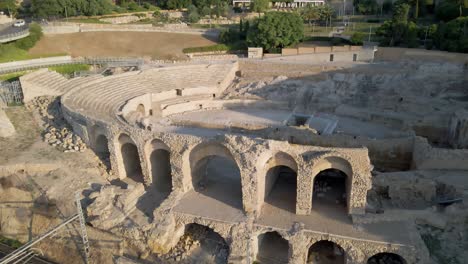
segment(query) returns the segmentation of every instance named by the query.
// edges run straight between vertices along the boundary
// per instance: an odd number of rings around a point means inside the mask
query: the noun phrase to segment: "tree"
[[[354,1],[356,10],[357,11],[362,14],[367,15],[374,14],[378,11],[379,7],[379,6],[376,0],[360,0],[358,1]]]
[[[268,0],[253,0],[250,5],[252,13],[253,12],[262,13],[268,10],[270,1]]]
[[[16,0],[0,0],[0,11],[2,11],[6,13],[11,16],[16,14],[18,7],[16,3]]]
[[[461,52],[468,53],[468,17],[460,17],[446,23],[440,24],[434,37],[434,43],[436,47],[442,50],[446,50],[452,52]]]
[[[197,7],[193,5],[190,5],[188,9],[188,19],[190,23],[197,23],[200,19],[200,17],[198,13]]]
[[[452,2],[446,1],[439,4],[436,9],[436,17],[440,20],[447,22],[456,18],[459,16],[459,10],[458,6],[454,3]]]
[[[300,12],[301,17],[309,23],[309,27],[311,25],[311,21],[314,21],[314,24],[316,20],[320,19],[320,11],[318,6],[308,5],[307,6],[301,9]]]
[[[303,22],[300,16],[296,13],[274,12],[268,12],[262,17],[256,19],[252,25],[250,25],[247,35],[247,45],[258,47],[263,47],[266,51],[273,52],[285,47],[296,44],[303,39],[304,33]]]

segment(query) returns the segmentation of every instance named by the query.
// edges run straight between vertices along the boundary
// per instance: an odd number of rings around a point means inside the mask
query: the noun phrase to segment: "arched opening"
[[[287,240],[282,237],[279,233],[275,232],[268,232],[258,236],[258,250],[255,259],[256,263],[266,264],[275,263],[279,264],[288,263],[289,249],[289,244]]]
[[[347,175],[343,171],[336,169],[325,169],[315,176],[314,180],[313,189],[312,208],[315,210],[324,210],[332,208],[337,210],[344,211],[346,210],[347,202],[347,187],[346,189],[347,181]]]
[[[165,193],[170,193],[172,190],[171,163],[170,165],[170,154],[168,150],[164,149],[156,149],[151,152],[150,158],[152,178],[154,187],[159,191]]]
[[[121,154],[124,166],[125,172],[125,176],[134,181],[142,183],[144,182],[142,170],[139,156],[138,149],[136,145],[130,137],[126,135],[120,135],[119,140],[121,147]]]
[[[220,202],[241,210],[243,209],[242,198],[242,190],[240,170],[235,160],[227,148],[220,144],[212,143],[197,145],[190,154],[190,159],[192,182],[194,190],[204,196],[210,197]]]
[[[105,135],[100,134],[100,135],[97,136],[95,142],[95,151],[100,154],[105,155],[109,155],[108,141]]]
[[[309,264],[342,264],[346,263],[345,260],[345,252],[342,247],[333,242],[325,240],[323,240],[315,243],[309,248],[307,262]]]
[[[263,199],[264,207],[272,206],[295,213],[297,190],[297,165],[294,159],[288,154],[280,152],[269,159],[265,166],[266,173],[265,176],[265,180],[263,188]]]
[[[382,264],[380,263],[387,264],[405,264],[407,263],[405,259],[399,255],[398,254],[390,253],[379,253],[375,255],[368,259],[367,263],[370,264]]]
[[[210,263],[223,264],[228,262],[229,251],[229,247],[224,238],[212,229],[202,225],[193,223],[185,226],[185,231],[183,236],[179,240],[178,244],[169,252],[169,256],[181,257],[176,261],[184,263],[188,260],[188,263]]]
[[[96,154],[101,161],[106,167],[109,170],[111,166],[110,163],[110,152],[108,146],[108,141],[107,137],[103,134],[98,134],[98,135],[94,137],[94,150]]]
[[[312,170],[313,177],[313,189],[311,205],[313,211],[318,211],[329,215],[335,217],[345,216],[348,210],[352,184],[353,170],[351,164],[344,158],[330,156],[332,157],[326,157],[315,163]]]
[[[142,114],[143,114],[144,117],[146,115],[145,108],[143,104],[139,104],[137,107],[136,111]]]

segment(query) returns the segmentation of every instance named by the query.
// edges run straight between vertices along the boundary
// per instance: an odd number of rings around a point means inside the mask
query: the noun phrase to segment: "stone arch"
[[[145,106],[141,103],[139,104],[138,105],[136,109],[136,111],[142,114],[144,115],[142,116],[146,116]]]
[[[123,162],[124,172],[125,177],[127,177],[135,181],[135,182],[139,182],[144,183],[144,178],[142,170],[140,158],[138,148],[134,140],[130,138],[127,134],[121,134],[118,139],[121,157]]]
[[[237,162],[227,147],[217,142],[206,142],[196,146],[191,150],[189,155],[190,173],[192,182],[192,186],[195,191],[236,208],[243,210],[242,187],[241,176],[240,169]]]
[[[351,165],[345,158],[334,156],[328,156],[330,157],[325,157],[313,164],[312,171],[312,195],[311,208],[314,209],[314,200],[323,200],[326,204],[329,198],[329,204],[333,204],[332,199],[340,200],[343,198],[343,202],[345,203],[347,212],[350,212],[350,199],[353,175],[353,170]],[[321,199],[317,199],[319,194],[318,191],[326,195],[327,191],[330,195]],[[343,193],[345,197],[340,197]]]
[[[108,139],[106,135],[106,131],[101,127],[97,125],[94,125],[88,128],[88,136],[89,144],[91,148],[96,154],[105,166],[109,169],[110,169],[110,158],[109,143]]]
[[[256,238],[256,247],[254,257],[256,263],[266,264],[267,263],[288,263],[290,252],[290,245],[288,241],[279,233],[275,231],[271,231],[259,234]]]
[[[347,258],[345,250],[341,246],[334,242],[329,240],[319,240],[314,243],[309,247],[307,257],[307,263],[326,263],[343,264],[347,263]]]
[[[268,203],[274,206],[283,208],[290,211],[295,212],[297,196],[297,178],[298,166],[296,161],[290,154],[280,151],[271,156],[262,166],[261,171],[262,175],[258,179],[258,201],[260,209],[264,203]]]
[[[151,174],[152,183],[156,190],[169,194],[172,190],[172,179],[171,170],[170,153],[170,149],[165,143],[158,139],[154,139],[146,144],[145,150],[148,160],[149,168],[150,176]]]
[[[382,263],[397,264],[407,264],[407,261],[401,256],[395,253],[383,252],[374,255],[368,259],[366,263],[369,264],[378,264]]]
[[[197,223],[190,223],[185,225],[184,235],[181,238],[178,243],[186,243],[187,240],[198,241],[198,244],[202,251],[207,253],[212,259],[204,259],[202,263],[228,263],[228,259],[230,252],[230,248],[225,238],[218,232],[212,228],[208,226]],[[181,245],[182,247],[185,245]]]
[[[107,137],[103,134],[98,134],[95,140],[95,151],[98,153],[102,153],[106,155],[109,155],[108,141]]]

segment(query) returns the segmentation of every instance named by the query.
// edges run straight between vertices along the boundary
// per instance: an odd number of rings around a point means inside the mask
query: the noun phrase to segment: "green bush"
[[[466,28],[468,24],[468,17],[459,17],[459,18],[452,20],[447,23],[443,23],[439,25],[435,34],[434,35],[434,45],[439,49],[448,51],[453,52],[459,52],[468,53],[468,31]]]
[[[65,75],[73,74],[74,72],[87,71],[90,69],[90,66],[86,64],[69,64],[71,65],[66,65],[51,67],[49,69]]]
[[[29,27],[29,31],[30,35],[28,37],[20,39],[15,42],[15,46],[19,48],[24,50],[28,50],[34,46],[40,39],[43,35],[41,27],[36,23],[32,23]]]
[[[355,32],[351,37],[351,39],[350,40],[353,45],[362,45],[365,37],[365,34],[361,32]]]

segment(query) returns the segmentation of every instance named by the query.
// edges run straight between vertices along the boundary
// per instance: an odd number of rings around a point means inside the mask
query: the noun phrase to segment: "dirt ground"
[[[177,59],[186,58],[182,51],[184,48],[191,47],[206,46],[215,44],[215,42],[203,36],[191,34],[152,32],[81,32],[83,33],[57,34],[46,35],[29,51],[31,55],[66,53],[75,56],[91,56],[137,57],[146,56],[155,59]]]

